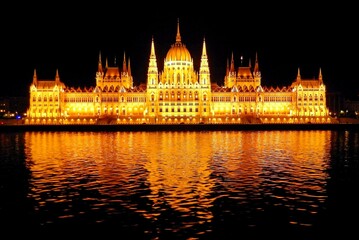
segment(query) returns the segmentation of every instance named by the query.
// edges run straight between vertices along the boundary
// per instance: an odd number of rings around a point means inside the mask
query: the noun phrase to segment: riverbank
[[[54,125],[41,125],[33,124],[35,125],[17,124],[6,124],[0,125],[0,132],[29,131],[227,131],[250,130],[262,130],[260,131],[269,130],[359,130],[359,123],[345,122],[347,123],[327,123],[313,124],[309,123],[303,124],[274,124],[272,123],[268,124],[264,123],[254,124],[105,124],[101,125],[95,124],[70,124],[62,125],[58,124]]]

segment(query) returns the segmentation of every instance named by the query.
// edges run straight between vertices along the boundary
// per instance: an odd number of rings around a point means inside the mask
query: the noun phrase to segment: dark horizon
[[[247,8],[241,12],[229,8],[224,18],[221,14],[223,10],[200,12],[195,9],[191,11],[162,11],[156,8],[150,8],[148,13],[136,17],[135,13],[130,14],[106,8],[108,12],[89,7],[86,12],[62,4],[55,8],[44,6],[45,10],[41,11],[32,6],[31,11],[22,13],[26,19],[14,26],[5,26],[5,78],[8,86],[1,89],[0,96],[27,96],[35,68],[40,80],[53,80],[58,69],[62,81],[69,87],[86,87],[95,86],[95,77],[100,51],[103,59],[108,58],[109,65],[113,65],[115,55],[117,64],[122,68],[123,56],[130,59],[134,85],[145,83],[149,59],[151,40],[153,36],[159,71],[162,71],[163,62],[167,52],[175,41],[177,20],[179,19],[182,41],[190,52],[196,71],[198,71],[203,42],[205,38],[209,62],[212,82],[222,86],[227,62],[233,52],[236,68],[241,65],[241,56],[243,56],[243,64],[247,65],[250,59],[253,65],[257,53],[258,55],[259,67],[262,74],[262,86],[277,87],[290,86],[295,79],[299,68],[303,79],[317,78],[321,68],[327,92],[342,92],[344,96],[352,97],[358,94],[359,85],[353,72],[357,64],[356,60],[349,60],[358,54],[358,38],[352,30],[354,26],[354,15],[350,14],[351,8],[342,6],[327,6],[326,10],[303,3],[295,7],[283,6],[283,11],[275,10],[268,11],[264,5],[255,12]],[[337,12],[344,9],[347,14],[338,18]]]

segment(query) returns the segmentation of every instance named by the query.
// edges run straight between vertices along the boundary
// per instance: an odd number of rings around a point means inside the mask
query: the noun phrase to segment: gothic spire
[[[207,54],[206,47],[205,39],[204,37],[203,42],[202,57],[203,59],[204,57],[207,58]]]
[[[154,39],[152,36],[151,47],[150,58],[155,58],[156,57],[155,54]]]
[[[234,72],[235,71],[234,60],[234,55],[232,51],[231,58],[231,63],[230,68],[230,72]]]
[[[98,72],[103,72],[102,64],[101,55],[101,51],[99,51],[99,55],[98,66]]]
[[[128,62],[128,70],[127,68],[128,72],[128,75],[131,76],[132,75],[131,72],[130,59],[129,57]]]
[[[299,80],[297,81],[301,80],[300,69],[298,66],[297,80]]]
[[[210,75],[208,59],[207,55],[205,39],[204,37],[203,42],[203,46],[201,59],[200,68],[200,74],[199,72],[200,78],[200,83],[206,85],[210,84]]]
[[[152,36],[151,46],[151,50],[150,54],[149,63],[148,74],[149,78],[153,79],[157,78],[158,70],[157,66],[157,62],[155,52],[154,42],[154,38]]]
[[[33,84],[36,85],[37,85],[37,76],[36,69],[34,69],[33,80]]]
[[[319,82],[322,83],[323,82],[322,75],[322,71],[320,67],[319,70]]]
[[[258,73],[259,71],[259,70],[258,55],[256,51],[255,64],[254,69],[254,73]]]
[[[180,28],[179,24],[179,20],[178,18],[177,25],[177,29],[176,42],[181,42]]]
[[[55,81],[58,82],[60,81],[59,72],[57,68],[56,71]]]
[[[126,55],[124,51],[123,63],[122,72],[127,72],[126,59]]]

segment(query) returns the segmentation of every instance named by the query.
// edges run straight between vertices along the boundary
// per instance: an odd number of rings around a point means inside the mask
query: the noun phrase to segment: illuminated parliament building
[[[35,68],[30,89],[29,107],[27,111],[26,124],[139,124],[150,123],[159,124],[234,123],[326,123],[331,121],[326,103],[326,89],[320,68],[316,79],[302,79],[299,68],[296,78],[290,86],[278,87],[262,86],[261,75],[257,54],[253,63],[249,62],[247,66],[236,67],[233,58],[233,53],[227,64],[223,87],[211,81],[211,77],[205,39],[203,41],[199,69],[195,69],[193,60],[190,53],[182,41],[178,21],[175,37],[175,41],[170,47],[164,60],[163,70],[158,69],[154,38],[151,42],[146,83],[135,86],[131,71],[130,61],[124,56],[122,67],[109,65],[107,59],[104,63],[100,52],[98,62],[98,67],[95,78],[96,82],[95,86],[82,88],[67,87],[61,80],[57,69],[54,80],[39,80]]]

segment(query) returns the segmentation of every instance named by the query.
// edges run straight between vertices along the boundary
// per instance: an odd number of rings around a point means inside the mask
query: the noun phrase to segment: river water
[[[338,236],[343,240],[355,233],[358,225],[359,201],[359,133],[347,131],[207,131],[109,132],[28,132],[0,133],[0,222],[4,229],[14,227],[18,229],[57,230],[59,234],[67,228],[93,234],[95,230],[106,229],[106,233],[116,233],[119,239],[263,239],[263,236],[287,239],[319,239],[323,237]]]

